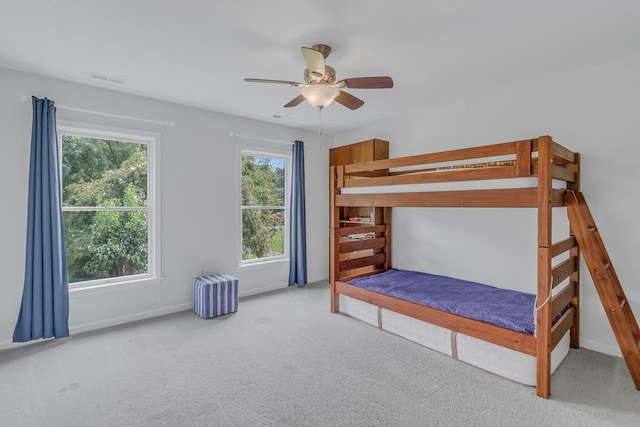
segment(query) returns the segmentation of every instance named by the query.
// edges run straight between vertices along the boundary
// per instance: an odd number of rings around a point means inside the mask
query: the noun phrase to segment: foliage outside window
[[[242,226],[242,262],[249,262],[259,260],[282,258],[286,256],[286,219],[287,208],[286,204],[287,182],[287,158],[243,151],[241,163],[241,196]]]
[[[154,250],[150,244],[152,235],[153,205],[149,190],[150,172],[150,144],[146,141],[139,141],[105,135],[59,130],[62,149],[62,178],[63,214],[68,272],[70,285],[108,282],[148,276],[152,273],[151,256]]]

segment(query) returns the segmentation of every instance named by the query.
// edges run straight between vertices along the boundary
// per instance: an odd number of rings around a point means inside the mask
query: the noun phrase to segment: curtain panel
[[[32,98],[33,115],[30,162],[27,225],[26,260],[22,302],[13,338],[13,342],[24,342],[41,338],[62,337],[69,335],[68,323],[69,303],[67,269],[63,229],[61,189],[60,156],[58,148],[56,130],[56,109],[53,100]]]
[[[307,282],[306,232],[305,199],[304,144],[302,141],[295,141],[293,145],[292,163],[292,175],[290,213],[290,259],[289,286],[304,286]]]

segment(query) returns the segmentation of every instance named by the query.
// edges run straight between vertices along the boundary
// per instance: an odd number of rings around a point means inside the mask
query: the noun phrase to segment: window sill
[[[69,287],[69,292],[70,296],[74,294],[81,294],[91,292],[106,292],[120,290],[124,288],[128,289],[149,286],[154,286],[159,285],[164,278],[160,276],[158,277],[149,277],[133,279],[130,280],[105,282],[94,284],[90,284],[73,288]]]
[[[237,266],[240,268],[252,267],[257,266],[264,266],[272,264],[280,263],[285,262],[289,262],[289,258],[287,257],[281,257],[283,258],[271,259],[267,259],[252,261],[241,263]]]

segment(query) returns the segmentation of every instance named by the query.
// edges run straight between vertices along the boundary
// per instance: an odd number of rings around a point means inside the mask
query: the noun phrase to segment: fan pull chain
[[[322,120],[321,122],[322,114],[322,107],[318,108],[319,115],[318,116],[318,132],[321,137],[322,134]]]

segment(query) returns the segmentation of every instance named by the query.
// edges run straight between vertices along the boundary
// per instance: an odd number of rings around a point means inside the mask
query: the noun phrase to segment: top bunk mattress
[[[383,273],[351,280],[348,284],[400,299],[409,301],[436,309],[531,335],[535,335],[534,310],[536,295],[517,291],[498,288],[483,284],[443,276],[411,271],[393,269]]]

